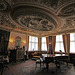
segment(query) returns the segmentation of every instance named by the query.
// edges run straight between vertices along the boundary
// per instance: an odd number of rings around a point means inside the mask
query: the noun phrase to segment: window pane
[[[42,37],[42,51],[47,51],[47,46],[46,41],[46,37]]]
[[[29,41],[32,41],[31,36],[29,36]]]
[[[36,49],[34,47],[34,43],[30,43],[32,44],[32,46],[31,50]]]
[[[56,37],[56,41],[64,41],[62,39],[62,35],[57,35]]]
[[[70,36],[70,41],[74,41],[75,39],[75,33],[71,33]]]
[[[70,42],[70,52],[75,52],[75,42]]]
[[[58,48],[60,47],[59,43],[56,43],[56,46],[55,51],[58,51],[58,53],[60,49]]]
[[[38,44],[36,42],[35,46],[35,50],[39,49],[38,48]]]
[[[35,40],[34,36],[33,38],[32,36],[32,42],[36,41]]]
[[[75,33],[70,33],[70,52],[75,52]]]
[[[46,37],[42,37],[42,42],[46,42]]]
[[[38,37],[29,36],[29,51],[38,50]]]
[[[61,49],[63,53],[64,51],[63,43],[62,41],[60,51]]]
[[[44,48],[44,44],[42,44],[42,50],[46,50]]]
[[[29,43],[29,50],[30,52],[32,45],[31,47],[31,43]]]
[[[36,36],[35,41],[36,42],[38,42],[38,38]]]
[[[59,41],[63,41],[62,36],[61,34],[59,39],[61,40]]]
[[[64,48],[63,43],[62,35],[57,35],[56,38],[56,44],[55,51],[58,51],[59,53],[59,50],[63,50],[61,51],[64,52]]]
[[[57,34],[56,39],[56,41],[59,41],[59,36]]]

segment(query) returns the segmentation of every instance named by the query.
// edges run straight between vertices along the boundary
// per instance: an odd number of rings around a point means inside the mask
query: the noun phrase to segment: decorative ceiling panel
[[[5,0],[1,0],[0,3],[0,12],[8,12],[10,10],[10,6]]]
[[[75,3],[74,3],[67,5],[67,6],[60,10],[60,15],[66,17],[66,16],[70,16],[75,14]]]
[[[20,32],[25,33],[28,35],[41,36],[46,36],[60,34],[66,33],[75,32],[75,0],[1,0],[0,3],[0,29],[4,29],[7,30]]]
[[[16,7],[12,9],[14,11],[11,11],[11,15],[10,15],[12,19],[20,25],[31,29],[42,31],[49,31],[54,29],[57,28],[58,24],[59,26],[59,23],[56,17],[56,16],[49,12],[43,9],[31,6],[18,6],[20,7]]]

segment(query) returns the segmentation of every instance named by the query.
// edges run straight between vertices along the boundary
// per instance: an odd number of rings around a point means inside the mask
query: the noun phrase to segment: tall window
[[[29,36],[29,51],[37,51],[38,49],[38,37]]]
[[[55,51],[58,51],[59,53],[59,50],[63,50],[61,51],[64,52],[64,48],[63,43],[62,35],[57,35],[56,38],[56,44]]]
[[[42,51],[47,51],[47,46],[46,41],[46,37],[42,37]]]
[[[70,33],[70,52],[75,52],[75,33]]]

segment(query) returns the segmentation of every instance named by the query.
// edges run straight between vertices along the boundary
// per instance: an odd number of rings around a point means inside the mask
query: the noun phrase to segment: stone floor
[[[66,72],[60,72],[60,73],[56,72],[56,67],[55,64],[51,63],[49,68],[50,68],[49,71],[48,71],[45,69],[42,70],[42,69],[40,69],[39,64],[37,68],[35,68],[36,64],[35,61],[31,61],[30,59],[29,61],[23,62],[22,63],[12,64],[12,65],[9,65],[9,69],[6,69],[4,70],[3,75],[75,75],[75,66],[72,65],[72,64],[69,64],[68,68],[71,65],[70,69],[67,70]],[[61,69],[61,71],[65,71],[66,70],[66,67],[65,68]],[[43,69],[45,66],[42,66]],[[34,72],[38,70],[38,72]],[[18,72],[18,71],[21,71],[21,72]],[[29,71],[26,73],[26,71]],[[30,72],[32,70],[32,72]],[[22,74],[21,72],[23,72]],[[29,74],[28,72],[30,72]],[[67,65],[66,66],[67,66]],[[27,69],[26,69],[27,68]],[[51,71],[52,70],[52,71]],[[59,70],[58,70],[59,71]],[[18,72],[18,73],[17,72]]]
[[[75,75],[75,66],[71,66],[73,67],[64,75]]]

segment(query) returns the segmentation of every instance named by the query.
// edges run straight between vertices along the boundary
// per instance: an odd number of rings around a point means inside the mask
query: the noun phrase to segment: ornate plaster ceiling
[[[1,0],[0,5],[0,29],[3,29],[11,31],[15,31],[23,33],[30,35],[39,36],[47,36],[61,34],[73,32],[75,32],[75,0]]]

